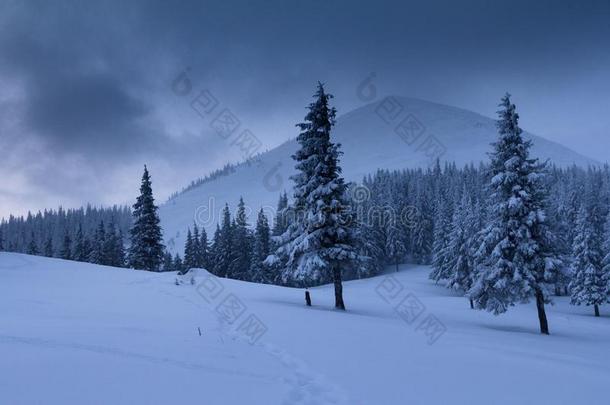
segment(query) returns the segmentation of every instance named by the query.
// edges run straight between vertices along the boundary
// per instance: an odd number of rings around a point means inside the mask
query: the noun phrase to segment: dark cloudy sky
[[[143,164],[149,163],[159,201],[201,174],[240,158],[238,150],[216,135],[182,98],[172,92],[172,80],[186,68],[194,90],[207,89],[269,148],[296,134],[294,124],[301,119],[317,79],[326,82],[340,112],[362,105],[354,89],[373,71],[379,93],[416,97],[458,106],[493,116],[499,96],[507,90],[513,94],[526,129],[605,162],[610,148],[610,1],[369,1],[128,1],[0,1],[0,202],[0,216],[62,205],[127,203],[135,197]]]

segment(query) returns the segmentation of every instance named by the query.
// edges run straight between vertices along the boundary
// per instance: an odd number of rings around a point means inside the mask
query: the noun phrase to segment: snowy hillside
[[[3,313],[0,328],[0,403],[13,404],[52,403],[126,404],[131,403],[286,404],[485,404],[598,403],[610,393],[607,382],[610,378],[610,316],[603,306],[601,318],[593,318],[590,308],[572,307],[562,298],[548,308],[551,336],[539,335],[534,304],[520,306],[500,317],[469,309],[466,300],[427,280],[428,267],[403,266],[400,272],[381,277],[344,283],[347,313],[332,310],[333,289],[326,285],[312,290],[313,308],[304,307],[302,290],[211,278],[204,272],[198,273],[193,284],[174,285],[175,274],[142,272],[17,254],[0,253],[0,307]],[[417,312],[398,305],[409,293]],[[261,321],[257,328],[243,327],[245,320]],[[422,320],[438,319],[435,330]],[[228,302],[235,304],[236,311],[226,311]]]
[[[431,164],[435,157],[462,165],[472,162],[486,161],[491,142],[498,138],[494,120],[467,110],[410,98],[394,97],[364,106],[339,117],[333,133],[334,140],[341,143],[343,152],[342,165],[345,177],[352,181],[361,181],[362,177],[379,169],[398,169],[410,167],[424,167]],[[184,244],[185,230],[195,221],[212,233],[225,201],[233,210],[240,196],[244,197],[246,203],[251,209],[250,222],[254,217],[254,212],[263,207],[270,215],[275,208],[280,190],[290,191],[291,184],[289,177],[293,172],[294,163],[291,157],[297,147],[295,141],[290,141],[262,155],[256,161],[239,166],[235,172],[207,183],[180,195],[161,206],[160,213],[166,242],[170,249],[177,247],[180,253]],[[563,146],[525,132],[526,137],[534,141],[533,154],[562,166],[574,164],[585,166],[595,162]],[[295,137],[298,133],[295,127],[295,133],[288,136]]]

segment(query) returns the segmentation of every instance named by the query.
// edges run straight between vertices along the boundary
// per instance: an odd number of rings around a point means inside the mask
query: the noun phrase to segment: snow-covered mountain
[[[466,299],[428,280],[429,266],[404,266],[395,274],[344,283],[347,312],[333,310],[334,291],[331,284],[311,289],[313,307],[304,306],[303,290],[210,277],[205,271],[198,271],[193,284],[174,285],[175,273],[154,273],[10,253],[0,252],[0,306],[3,315],[0,330],[0,404],[165,404],[169,403],[242,404],[348,404],[352,405],[445,404],[601,404],[610,378],[610,317],[594,318],[589,307],[570,306],[568,297],[559,297],[547,310],[552,335],[539,335],[535,304],[519,305],[500,317],[470,309]]]
[[[411,98],[399,97],[389,97],[380,101],[363,106],[339,117],[333,133],[334,141],[342,144],[342,163],[344,176],[350,181],[360,181],[366,175],[380,169],[398,169],[431,165],[437,156],[442,161],[456,162],[457,166],[486,160],[491,144],[497,137],[495,120],[467,110]],[[241,195],[252,212],[250,222],[261,207],[271,215],[281,191],[292,189],[289,177],[294,171],[291,156],[297,147],[296,140],[291,140],[261,155],[254,161],[239,165],[233,173],[221,177],[179,195],[161,206],[160,214],[168,247],[182,250],[186,228],[196,222],[212,232],[224,204],[228,202],[232,211]],[[524,134],[534,142],[533,154],[561,166],[574,164],[584,166],[598,163],[561,145],[529,133]]]

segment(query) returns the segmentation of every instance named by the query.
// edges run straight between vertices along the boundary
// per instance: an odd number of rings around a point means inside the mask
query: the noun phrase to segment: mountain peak
[[[457,166],[486,161],[492,143],[497,137],[495,120],[471,111],[424,100],[400,96],[391,96],[358,108],[339,116],[332,134],[334,141],[340,143],[344,153],[341,160],[344,176],[349,181],[360,182],[364,176],[380,169],[399,169],[430,166],[438,159],[442,161],[455,162]],[[294,172],[294,163],[290,157],[297,148],[296,140],[291,140],[263,154],[256,161],[240,164],[231,172],[176,196],[161,207],[160,214],[168,246],[182,248],[186,229],[196,222],[211,232],[218,221],[222,207],[228,202],[233,207],[242,195],[252,215],[261,208],[271,212],[275,207],[280,192],[286,190],[290,193],[292,186],[289,178]],[[581,166],[598,165],[598,163],[563,146],[524,131],[524,136],[533,141],[532,155],[549,161],[559,166],[577,165]]]

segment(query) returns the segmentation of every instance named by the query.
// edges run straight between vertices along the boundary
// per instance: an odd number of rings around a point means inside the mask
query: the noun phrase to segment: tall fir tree
[[[203,227],[200,232],[199,228],[196,223],[194,223],[193,230],[193,251],[194,267],[201,268],[206,268],[207,244],[207,236]]]
[[[83,262],[87,261],[89,256],[89,252],[85,250],[85,238],[83,232],[82,225],[80,222],[75,236],[74,243],[74,250],[73,252],[74,260]]]
[[[261,209],[258,214],[254,235],[253,242],[250,273],[251,280],[260,283],[275,283],[274,275],[270,273],[269,268],[265,266],[264,262],[270,252],[271,245],[270,234],[270,230],[268,220],[262,209]]]
[[[133,225],[130,231],[131,244],[129,250],[129,265],[133,268],[151,271],[158,271],[163,259],[164,247],[162,243],[162,232],[159,218],[153,195],[150,176],[146,166],[145,166],[140,189],[140,193],[133,207]]]
[[[349,262],[357,259],[352,230],[347,226],[349,209],[346,197],[346,186],[341,174],[341,169],[339,165],[340,147],[331,141],[331,130],[335,120],[336,110],[328,105],[331,95],[326,93],[320,82],[313,101],[309,106],[309,110],[304,122],[298,125],[301,131],[297,138],[300,147],[293,156],[296,163],[297,174],[291,177],[295,184],[294,193],[294,208],[298,215],[285,234],[284,243],[279,249],[279,256],[288,256],[287,267],[283,277],[306,285],[332,279],[335,289],[335,308],[345,309],[342,288],[342,271]]]
[[[195,256],[193,238],[192,233],[190,228],[188,228],[187,233],[185,244],[184,253],[184,258],[183,265],[188,269],[196,267],[195,262]]]
[[[197,267],[207,269],[209,265],[209,252],[208,239],[206,231],[202,226],[199,238],[198,249],[196,253]],[[194,229],[197,229],[196,224]]]
[[[433,258],[432,263],[433,269],[429,277],[436,282],[444,279],[448,279],[451,273],[449,262],[451,258],[449,245],[450,241],[450,235],[452,228],[451,211],[449,208],[449,203],[444,196],[441,195],[439,203],[437,205],[434,226],[434,239],[432,253]]]
[[[104,222],[100,221],[94,235],[90,254],[89,259],[90,262],[96,264],[105,265],[107,260],[106,253],[106,232]]]
[[[392,215],[388,222],[387,227],[385,250],[386,251],[387,259],[395,266],[395,270],[397,273],[399,269],[399,265],[404,259],[406,252],[405,240],[402,227],[395,215]]]
[[[432,214],[426,195],[430,195],[430,190],[420,190],[417,196],[416,205],[417,211],[415,221],[413,225],[412,239],[411,243],[413,260],[418,264],[429,264],[430,262],[431,250],[433,242],[433,221],[431,220]]]
[[[240,197],[233,227],[232,234],[232,240],[231,244],[232,248],[232,258],[229,267],[229,272],[232,278],[243,280],[248,280],[251,263],[252,244],[250,232],[248,228],[245,204],[242,197]]]
[[[598,193],[601,186],[601,178],[595,175],[586,193],[586,201],[581,206],[577,220],[576,233],[574,239],[572,268],[573,276],[570,284],[571,296],[571,303],[575,305],[593,305],[595,316],[599,316],[599,306],[607,302],[610,291],[610,276],[604,264],[603,242],[604,230],[604,222],[602,206]]]
[[[232,246],[233,239],[232,234],[233,229],[230,212],[230,211],[227,203],[223,209],[221,226],[217,228],[214,240],[214,249],[215,253],[214,262],[214,273],[219,276],[226,278],[230,276],[229,272],[232,259],[233,259]]]
[[[288,197],[286,192],[280,194],[277,206],[276,213],[274,220],[272,234],[274,236],[279,236],[283,234],[287,231],[288,225],[288,219],[286,210],[288,209]]]
[[[34,232],[32,231],[30,235],[29,243],[28,244],[26,253],[30,255],[38,255],[39,251]]]
[[[180,273],[183,273],[185,269],[184,266],[183,262],[181,258],[178,253],[176,253],[173,262],[173,271],[176,271]]]
[[[123,267],[125,264],[125,254],[123,236],[122,231],[117,229],[113,222],[107,227],[106,236],[104,247],[105,264],[116,267]]]
[[[472,287],[474,258],[471,242],[471,238],[475,237],[477,229],[474,208],[471,199],[464,191],[461,201],[454,211],[450,232],[446,249],[447,265],[447,287],[465,293]],[[475,304],[470,300],[471,309]]]
[[[53,245],[52,237],[49,235],[46,240],[44,246],[44,256],[48,257],[52,257],[54,256],[54,252]]]
[[[72,241],[70,237],[70,234],[66,231],[64,235],[63,243],[60,255],[61,258],[67,260],[71,260],[73,259],[72,250]]]
[[[529,157],[530,141],[525,141],[522,137],[522,131],[518,125],[518,116],[508,94],[501,100],[498,124],[499,139],[494,144],[494,150],[491,156],[489,192],[490,196],[491,221],[484,231],[485,237],[478,253],[477,269],[477,278],[468,294],[478,309],[484,309],[496,314],[502,313],[515,304],[528,302],[533,296],[536,301],[541,334],[549,334],[549,329],[544,304],[550,301],[549,289],[554,285],[560,263],[552,247],[553,238],[545,219],[544,202],[546,195],[544,180],[544,166]]]
[[[171,253],[167,250],[164,254],[163,258],[162,271],[166,272],[173,271],[173,261]]]
[[[219,254],[218,254],[220,243],[220,236],[221,232],[219,223],[217,223],[210,245],[209,255],[210,265],[208,271],[218,276],[220,274],[217,272],[218,268],[217,264],[218,262],[218,258]]]

